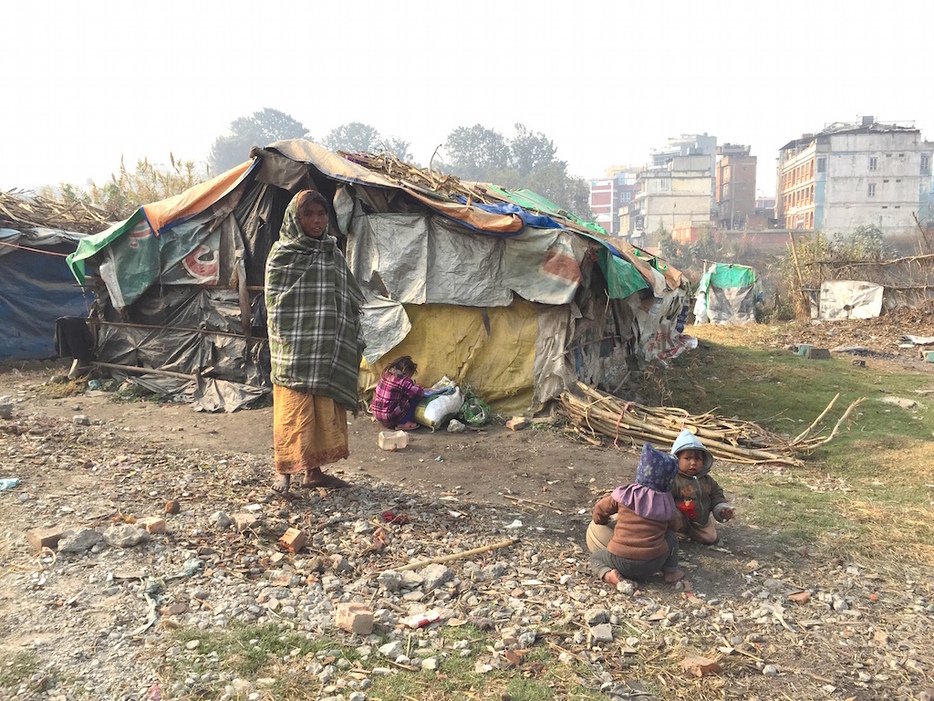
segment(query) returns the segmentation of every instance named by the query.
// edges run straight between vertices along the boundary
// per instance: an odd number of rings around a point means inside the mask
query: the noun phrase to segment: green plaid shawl
[[[278,240],[272,247],[266,263],[265,297],[273,383],[310,394],[327,396],[351,411],[356,412],[358,375],[364,344],[360,319],[364,297],[337,244],[337,240],[326,233],[318,240],[305,235],[298,221],[296,196],[287,208]]]

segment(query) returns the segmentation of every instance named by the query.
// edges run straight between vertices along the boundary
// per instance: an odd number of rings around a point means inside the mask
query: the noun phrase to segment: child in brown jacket
[[[678,509],[675,530],[696,542],[707,545],[715,544],[719,539],[713,520],[721,522],[731,520],[734,516],[733,507],[728,503],[721,487],[709,474],[714,460],[713,456],[690,430],[684,429],[673,443],[671,454],[678,459],[678,473],[674,480],[672,494]]]
[[[650,444],[645,444],[638,464],[635,482],[619,487],[596,504],[593,513],[593,524],[607,524],[613,514],[617,517],[612,536],[605,549],[597,549],[591,554],[590,565],[596,577],[610,584],[618,584],[621,579],[646,580],[661,569],[665,582],[674,583],[685,577],[678,565],[679,546],[677,536],[669,527],[669,523],[678,513],[669,491],[678,469],[676,458],[653,448]]]

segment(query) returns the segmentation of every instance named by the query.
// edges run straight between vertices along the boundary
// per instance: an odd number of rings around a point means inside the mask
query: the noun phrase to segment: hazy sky
[[[393,2],[162,1],[132,2],[24,0],[4,3],[0,60],[4,68],[0,114],[0,188],[34,188],[48,183],[102,181],[118,168],[122,154],[131,166],[139,156],[165,163],[171,150],[176,157],[201,161],[232,120],[269,106],[291,115],[319,139],[340,124],[358,120],[411,143],[416,159],[424,164],[453,128],[478,123],[510,135],[516,121],[549,136],[574,175],[599,178],[610,164],[644,164],[650,148],[663,146],[670,135],[708,132],[723,142],[750,144],[759,161],[759,190],[773,195],[776,150],[789,140],[833,122],[873,115],[883,121],[914,121],[928,140],[934,140],[934,93],[932,89],[934,2],[922,0],[881,5],[863,0],[847,2],[634,2],[630,0],[561,2]]]

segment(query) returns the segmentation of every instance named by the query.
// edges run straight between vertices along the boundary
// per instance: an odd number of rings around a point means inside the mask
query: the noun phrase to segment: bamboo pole
[[[795,445],[802,441],[830,410],[841,394],[837,393],[831,402],[825,409],[809,427],[795,438],[790,445]]]
[[[804,289],[804,282],[799,263],[794,237],[791,231],[788,231],[795,268],[799,282],[799,289],[804,305],[804,311],[806,315],[810,313],[810,301]]]
[[[511,546],[520,540],[517,538],[512,538],[488,545],[461,552],[408,563],[400,567],[388,568],[398,572],[420,568],[430,564],[445,563],[472,556]]]
[[[133,374],[150,374],[161,375],[190,381],[194,381],[198,378],[193,375],[188,375],[172,371],[134,366],[128,366],[116,364],[94,361],[91,365],[104,368],[116,370]]]

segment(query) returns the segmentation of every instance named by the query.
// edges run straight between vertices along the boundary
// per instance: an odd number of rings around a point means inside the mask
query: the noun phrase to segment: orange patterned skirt
[[[348,428],[345,408],[329,398],[305,393],[273,384],[273,419],[275,467],[278,474],[296,474],[349,457],[348,438]]]

